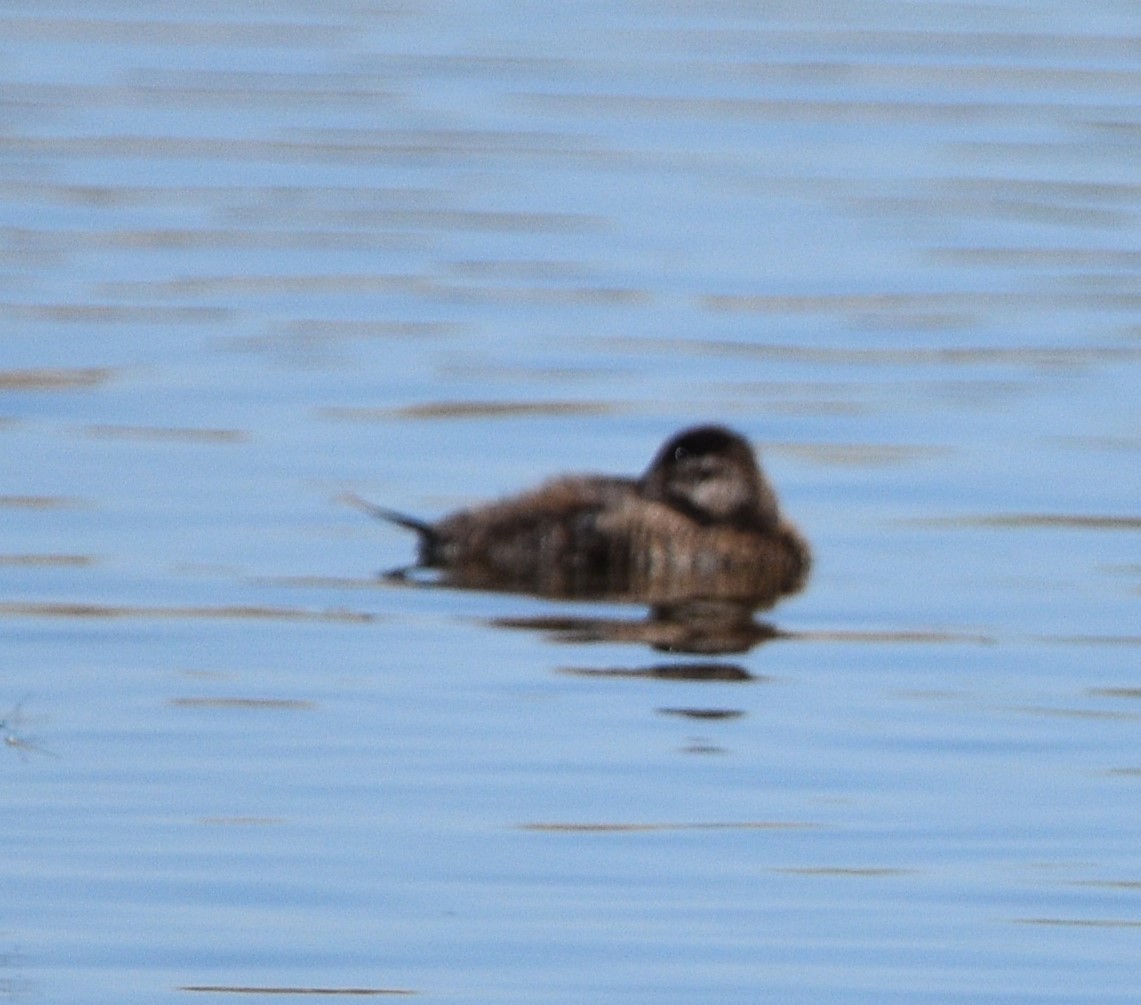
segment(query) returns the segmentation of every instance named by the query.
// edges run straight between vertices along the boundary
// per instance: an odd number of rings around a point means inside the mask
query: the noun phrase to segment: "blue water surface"
[[[77,4],[62,1],[0,10],[0,809],[0,998],[81,1003],[405,996],[457,1002],[1133,1003],[1141,957],[1141,686],[1138,663],[1139,515],[1139,17],[1129,4],[831,3],[758,9],[728,3],[549,6],[545,4]],[[668,434],[707,419],[732,424],[754,443],[787,511],[813,543],[816,564],[807,592],[760,616],[779,636],[745,651],[701,656],[646,644],[644,609],[390,583],[377,574],[412,560],[414,541],[341,502],[347,491],[427,518],[570,471],[639,472]]]

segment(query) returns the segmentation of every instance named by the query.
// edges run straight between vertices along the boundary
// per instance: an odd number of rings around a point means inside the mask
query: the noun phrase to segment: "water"
[[[1139,416],[1138,17],[1130,5],[870,3],[752,9],[734,4],[516,5],[7,4],[0,14],[0,617],[1,997],[56,1002],[231,1000],[411,992],[428,1001],[1134,1002],[1141,955]],[[375,574],[410,560],[413,542],[336,501],[346,490],[427,517],[574,469],[636,473],[669,433],[706,418],[731,423],[755,441],[786,508],[814,543],[817,565],[807,592],[766,615],[782,637],[714,658],[653,649],[638,608],[395,586]]]

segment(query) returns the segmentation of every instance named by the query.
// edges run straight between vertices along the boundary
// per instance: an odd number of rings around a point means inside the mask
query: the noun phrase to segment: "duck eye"
[[[683,446],[679,446],[675,448],[674,455],[674,459],[677,461],[685,460],[689,455],[689,451]]]

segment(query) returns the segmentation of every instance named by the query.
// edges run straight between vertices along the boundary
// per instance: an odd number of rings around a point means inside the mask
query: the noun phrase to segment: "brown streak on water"
[[[82,428],[85,434],[97,439],[208,443],[236,443],[244,441],[248,435],[241,430],[229,429],[148,427],[142,426],[90,425]]]
[[[815,828],[818,824],[807,822],[768,821],[743,821],[739,822],[679,822],[645,823],[602,822],[590,823],[562,822],[538,822],[518,824],[518,829],[537,832],[583,833],[641,833],[677,831],[754,830],[797,830]]]
[[[238,605],[213,607],[197,606],[172,606],[168,607],[51,602],[10,602],[0,603],[0,616],[87,619],[147,618],[228,619],[333,622],[364,624],[373,622],[377,616],[367,613],[341,610],[321,611],[298,609]]]
[[[0,566],[32,567],[47,568],[84,567],[94,565],[96,561],[94,557],[86,555],[54,554],[9,554],[0,556]]]
[[[85,389],[101,385],[109,382],[116,371],[109,368],[91,367],[87,368],[47,368],[0,371],[0,391],[51,391]]]
[[[320,414],[331,419],[355,421],[405,419],[440,419],[507,418],[526,416],[606,415],[616,410],[616,405],[599,402],[549,401],[511,402],[477,401],[473,402],[431,402],[391,408],[373,408],[331,407],[322,409]]]
[[[29,495],[0,495],[0,508],[46,510],[79,508],[88,505],[86,501],[73,497]]]
[[[309,710],[317,708],[317,703],[309,700],[245,698],[211,697],[171,698],[168,703],[171,707],[188,708],[222,708],[284,710]]]
[[[324,987],[216,985],[185,985],[177,990],[188,992],[234,994],[308,996],[350,996],[354,997],[375,996],[413,996],[418,994],[416,990],[406,989],[374,988],[362,988],[350,987],[344,988]]]

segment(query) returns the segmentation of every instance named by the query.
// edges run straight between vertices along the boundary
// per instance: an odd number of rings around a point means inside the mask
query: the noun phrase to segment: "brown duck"
[[[775,493],[765,478],[746,439],[726,428],[709,424],[681,431],[663,445],[642,477],[567,476],[551,480],[529,493],[456,512],[432,524],[351,498],[370,513],[415,531],[419,536],[419,567],[442,570],[445,583],[455,586],[525,592],[557,597],[626,599],[661,605],[708,599],[766,607],[805,585],[811,562],[809,545],[796,528],[781,516]]]

